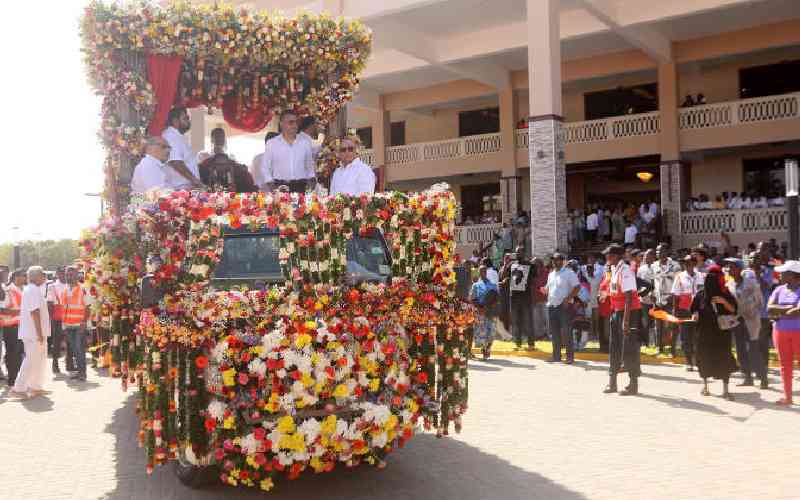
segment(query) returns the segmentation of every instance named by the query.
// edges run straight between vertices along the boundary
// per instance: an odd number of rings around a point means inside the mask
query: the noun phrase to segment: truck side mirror
[[[147,275],[142,280],[140,296],[141,302],[143,308],[149,308],[153,307],[159,303],[164,294],[161,290],[154,285],[152,275]]]

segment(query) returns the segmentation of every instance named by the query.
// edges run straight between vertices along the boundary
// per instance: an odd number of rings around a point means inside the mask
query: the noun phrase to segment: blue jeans
[[[537,339],[545,338],[549,336],[548,317],[547,309],[544,303],[534,303],[532,307],[532,321],[534,336]]]
[[[86,376],[86,334],[84,330],[77,326],[66,326],[65,324],[63,330],[75,358],[76,368],[75,366],[77,372],[84,377]]]
[[[566,343],[567,355],[567,361],[574,361],[574,350],[573,339],[571,333],[571,315],[568,304],[563,303],[558,306],[547,306],[550,327],[552,346],[553,351],[552,360],[557,361],[561,361],[561,352],[562,342]]]

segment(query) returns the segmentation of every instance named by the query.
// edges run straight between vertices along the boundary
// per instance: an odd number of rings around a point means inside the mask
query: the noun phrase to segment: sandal
[[[700,394],[703,396],[709,396],[711,395],[710,391],[706,388],[702,389]]]
[[[790,406],[793,404],[792,401],[785,398],[781,398],[780,400],[776,401],[776,404],[782,406]]]

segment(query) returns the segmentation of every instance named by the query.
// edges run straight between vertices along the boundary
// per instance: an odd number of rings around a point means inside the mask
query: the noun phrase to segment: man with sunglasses
[[[358,157],[358,152],[357,148],[360,143],[358,137],[348,136],[340,140],[337,156],[342,165],[335,170],[332,176],[330,190],[332,196],[340,193],[355,196],[374,193],[376,178],[370,166],[361,161]]]
[[[303,193],[315,185],[315,168],[311,143],[298,137],[298,116],[294,111],[286,110],[280,116],[280,135],[266,142],[265,152],[262,158],[260,179],[263,183],[258,187],[263,191],[270,191],[286,185],[291,192]]]
[[[164,163],[169,157],[170,147],[166,140],[159,136],[151,136],[146,140],[145,147],[145,155],[135,168],[131,183],[131,191],[134,193],[143,193],[155,188],[170,188],[166,170],[168,167]]]

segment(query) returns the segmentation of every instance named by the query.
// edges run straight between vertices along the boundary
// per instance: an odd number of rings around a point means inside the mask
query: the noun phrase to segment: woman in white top
[[[340,193],[355,196],[374,193],[376,178],[370,166],[361,161],[358,157],[358,149],[361,141],[355,136],[347,136],[340,141],[337,155],[342,165],[335,170],[331,180],[330,195],[334,196]]]

